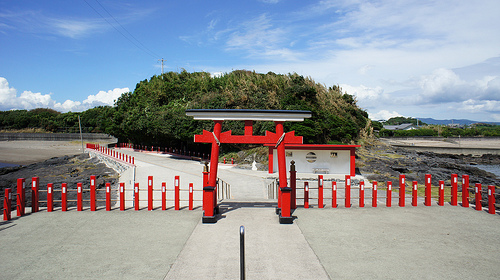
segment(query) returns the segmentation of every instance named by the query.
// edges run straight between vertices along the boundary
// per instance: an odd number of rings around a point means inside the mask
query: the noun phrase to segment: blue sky
[[[340,85],[347,93],[355,95],[360,106],[369,112],[371,119],[385,119],[394,116],[430,117],[440,119],[465,118],[481,121],[500,121],[500,2],[496,0],[463,1],[459,0],[416,1],[406,0],[349,1],[345,0],[303,1],[296,0],[212,1],[170,1],[52,0],[44,1],[0,0],[0,110],[41,108],[53,108],[63,112],[84,110],[97,105],[110,105],[124,92],[133,91],[137,82],[162,73],[159,59],[165,58],[164,71],[207,71],[215,74],[240,69],[254,70],[261,73],[273,72],[286,74],[296,72],[327,86]]]

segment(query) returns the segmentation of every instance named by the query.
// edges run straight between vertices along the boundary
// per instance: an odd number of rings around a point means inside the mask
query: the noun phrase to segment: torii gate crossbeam
[[[312,116],[310,111],[286,110],[259,110],[237,109],[191,109],[186,111],[186,115],[194,117],[195,120],[210,120],[214,121],[214,132],[204,130],[202,134],[194,136],[194,142],[199,143],[212,143],[211,153],[209,178],[208,183],[203,189],[203,203],[204,213],[202,221],[205,223],[214,223],[217,221],[216,216],[217,201],[215,196],[218,165],[219,147],[221,143],[262,144],[274,144],[277,149],[280,189],[280,195],[278,201],[278,208],[280,208],[280,223],[292,223],[293,219],[291,215],[291,188],[287,188],[286,158],[285,160],[285,144],[302,144],[302,136],[295,136],[294,131],[286,133],[284,132],[283,123],[286,121],[301,121]],[[245,121],[245,130],[244,135],[232,135],[231,131],[221,132],[222,122],[226,120],[236,120]],[[264,136],[253,135],[253,121],[273,121],[276,125],[275,133],[267,131]]]

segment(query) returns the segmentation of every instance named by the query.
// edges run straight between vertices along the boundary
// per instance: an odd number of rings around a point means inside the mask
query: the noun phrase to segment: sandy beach
[[[59,157],[67,155],[76,155],[82,153],[82,146],[80,141],[0,141],[0,162],[4,163],[22,165],[27,165],[49,159],[55,157]]]

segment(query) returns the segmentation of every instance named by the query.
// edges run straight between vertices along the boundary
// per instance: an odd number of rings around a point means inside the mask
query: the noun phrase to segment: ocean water
[[[478,168],[494,174],[499,178],[500,178],[500,165],[475,165],[473,166]]]
[[[19,165],[13,164],[4,163],[0,162],[0,168],[8,167],[12,167],[17,166]]]

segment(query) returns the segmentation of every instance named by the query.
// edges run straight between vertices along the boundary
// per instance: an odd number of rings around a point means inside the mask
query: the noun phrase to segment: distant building
[[[384,125],[383,128],[389,130],[410,130],[417,129],[417,128],[414,124],[408,123],[404,123],[406,124],[394,125]]]

